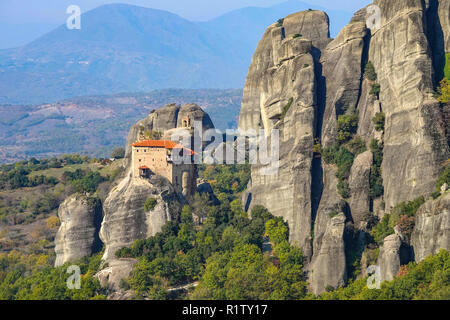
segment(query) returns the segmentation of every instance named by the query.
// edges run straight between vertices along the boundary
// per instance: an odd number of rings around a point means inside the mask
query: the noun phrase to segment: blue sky
[[[118,0],[114,1],[110,0],[0,0],[0,49],[24,44],[64,23],[67,19],[66,8],[72,4],[80,6],[81,10],[85,12],[101,5],[111,3],[127,3],[152,8],[170,11],[192,21],[204,21],[214,18],[232,10],[250,6],[266,7],[287,1],[285,0]],[[347,0],[343,1],[329,0],[302,0],[302,2],[314,4],[325,8],[346,11],[352,13],[372,2],[369,0]]]

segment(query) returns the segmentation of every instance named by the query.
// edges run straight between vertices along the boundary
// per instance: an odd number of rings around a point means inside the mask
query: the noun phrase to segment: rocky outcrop
[[[55,239],[55,248],[56,256],[55,267],[60,266],[69,261],[74,261],[86,256],[89,256],[101,249],[101,243],[98,234],[100,227],[102,216],[102,209],[100,200],[95,198],[90,198],[80,195],[73,195],[65,200],[59,207],[58,214],[61,224]]]
[[[291,242],[301,247],[305,256],[311,257],[311,167],[313,152],[316,104],[316,89],[315,60],[318,51],[328,42],[328,18],[325,13],[318,11],[307,11],[294,14],[285,18],[282,25],[274,24],[267,29],[255,52],[246,82],[239,122],[241,132],[251,129],[263,129],[268,137],[274,128],[280,130],[279,155],[279,170],[273,175],[262,175],[263,165],[252,165],[252,182],[248,190],[250,202],[248,209],[257,204],[265,206],[276,216],[283,216],[289,225]]]
[[[412,200],[423,194],[428,194],[433,190],[435,182],[441,170],[440,164],[448,158],[449,152],[445,136],[445,130],[439,126],[440,113],[439,105],[432,95],[434,73],[432,55],[426,32],[425,2],[420,0],[404,1],[377,0],[373,3],[379,6],[381,14],[381,24],[379,29],[373,29],[370,42],[369,59],[373,64],[377,73],[380,86],[380,100],[386,119],[384,141],[384,157],[382,167],[386,207],[389,208],[400,202]]]
[[[367,27],[369,12],[365,9],[360,10],[334,40],[328,39],[328,18],[319,11],[298,12],[267,28],[254,55],[245,86],[239,123],[239,130],[264,129],[268,142],[271,129],[280,129],[280,168],[274,176],[261,175],[262,165],[252,165],[252,178],[243,200],[246,211],[256,204],[264,205],[275,215],[283,217],[289,223],[290,240],[302,248],[309,270],[316,272],[317,265],[326,266],[324,250],[329,250],[341,268],[337,271],[329,268],[329,280],[324,267],[316,275],[310,274],[311,288],[314,292],[321,292],[327,285],[336,286],[345,281],[345,250],[330,250],[328,231],[334,215],[342,212],[358,231],[365,231],[365,219],[370,213],[381,217],[398,203],[429,195],[442,169],[441,165],[450,155],[446,132],[446,124],[439,105],[433,94],[437,71],[436,57],[443,55],[448,41],[448,0],[408,1],[375,0],[374,4],[380,8],[381,16],[380,25]],[[316,139],[320,140],[322,149],[338,143],[338,116],[351,113],[358,114],[358,129],[355,135],[362,138],[368,148],[374,138],[384,145],[381,170],[385,195],[376,199],[370,198],[370,179],[373,162],[372,151],[366,151],[355,158],[348,178],[350,199],[342,199],[337,190],[336,166],[312,158],[312,147]],[[393,277],[401,263],[408,260],[406,247],[393,236],[386,240],[380,259],[387,279]],[[378,112],[384,112],[386,120],[383,130],[376,131],[372,120]],[[363,76],[368,61],[372,62],[378,77],[374,80]],[[341,237],[335,248],[345,248],[347,237]],[[375,84],[381,85],[379,95],[374,88]],[[311,226],[315,232],[312,242]],[[440,47],[436,45],[439,40],[444,44]],[[442,37],[436,33],[440,27]],[[311,21],[308,27],[304,21]]]
[[[391,281],[395,277],[398,272],[400,268],[401,263],[400,258],[400,252],[402,244],[402,241],[399,235],[393,234],[384,239],[383,244],[380,250],[377,263],[380,269],[381,275],[381,282],[386,281]]]
[[[347,113],[355,112],[359,99],[362,74],[363,59],[365,50],[365,39],[367,35],[367,29],[364,22],[355,21],[345,27],[339,34],[326,48],[320,60],[322,67],[322,74],[324,86],[320,94],[325,97],[322,131],[322,146],[328,147],[336,143],[337,135],[337,116]]]
[[[133,178],[130,173],[109,193],[104,203],[104,218],[101,227],[100,236],[105,246],[104,260],[109,261],[115,259],[115,253],[119,248],[130,246],[136,239],[144,239],[152,236],[161,231],[161,229],[166,222],[177,218],[180,209],[176,206],[181,201],[169,181],[161,176],[153,176],[149,179],[139,178]],[[144,204],[148,198],[154,198],[156,201],[156,205],[152,210],[147,212],[144,208]]]
[[[286,84],[288,84],[289,79],[296,79],[298,83],[313,86],[314,77],[309,76],[314,66],[311,58],[307,59],[316,46],[323,47],[323,44],[329,42],[329,18],[324,12],[316,11],[296,13],[285,18],[282,25],[273,24],[267,29],[256,50],[250,66],[246,81],[239,120],[239,129],[243,130],[264,128],[268,123],[267,117],[263,116],[262,107],[271,107],[281,113],[281,109],[288,101],[290,97],[272,96],[267,91],[271,89],[273,95],[277,89],[281,89],[280,83],[282,79],[279,72],[278,81],[273,83],[272,76],[277,70],[281,71],[286,70]],[[280,62],[290,62],[289,66],[298,68],[296,70],[287,70],[288,65],[283,66]],[[300,62],[298,56],[303,56],[304,62],[293,65],[294,60]],[[301,71],[295,78],[293,71]],[[312,24],[300,23],[306,19]],[[291,89],[294,84],[290,84],[286,89]],[[293,35],[302,35],[294,39]]]
[[[121,280],[129,277],[132,271],[133,267],[137,262],[137,259],[117,259],[109,262],[107,267],[99,271],[95,276],[99,281],[102,287],[107,288],[116,292],[121,290],[120,285]],[[117,298],[123,300],[127,298],[123,297],[120,297],[122,298]],[[117,297],[117,294],[113,295]]]
[[[365,215],[370,212],[370,198],[369,194],[370,190],[370,185],[369,181],[373,157],[372,153],[369,150],[356,157],[352,166],[349,179],[350,197],[348,201],[350,208],[351,214],[354,224],[357,229],[362,229],[363,227],[361,224]]]
[[[358,117],[358,129],[357,133],[369,147],[372,139],[382,140],[382,132],[376,131],[372,120],[376,115],[378,113],[382,112],[381,104],[376,95],[370,93],[372,86],[371,82],[364,78],[361,88],[361,94],[359,102],[357,107]]]
[[[330,286],[336,288],[345,285],[346,279],[346,267],[345,254],[344,233],[346,217],[343,213],[339,213],[339,214],[329,219],[325,232],[320,242],[320,246],[315,253],[309,269],[309,281],[313,293],[318,294],[324,291]]]
[[[419,208],[416,214],[415,225],[411,238],[411,242],[414,252],[414,257],[416,262],[420,262],[429,255],[438,253],[440,249],[450,250],[450,193],[448,192],[435,200],[429,200]]]

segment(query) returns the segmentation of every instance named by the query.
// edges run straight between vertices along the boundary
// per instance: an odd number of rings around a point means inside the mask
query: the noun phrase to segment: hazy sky
[[[279,3],[285,2],[287,0],[118,0],[114,1],[110,0],[0,0],[0,23],[12,23],[16,24],[31,23],[63,23],[67,16],[65,11],[68,6],[73,4],[81,7],[82,11],[87,11],[101,5],[109,3],[126,3],[170,11],[190,20],[207,20],[215,17],[232,10],[249,6],[268,6]],[[320,6],[330,9],[337,9],[345,11],[354,12],[372,1],[366,0],[347,0],[343,1],[329,0],[305,0],[301,2],[314,4]]]
[[[50,31],[60,25],[65,23],[68,16],[65,11],[69,5],[78,5],[83,13],[102,5],[113,3],[125,3],[169,11],[189,20],[194,21],[206,21],[233,10],[249,6],[262,7],[268,7],[288,0],[0,0],[0,49],[4,49],[24,45]],[[289,0],[293,1],[299,1],[328,9],[334,9],[347,12],[351,14],[373,1],[371,0]]]

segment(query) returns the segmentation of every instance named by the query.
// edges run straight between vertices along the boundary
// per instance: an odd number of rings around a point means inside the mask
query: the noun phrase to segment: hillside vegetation
[[[118,250],[116,256],[122,258],[134,258],[138,260],[129,278],[120,281],[122,290],[130,290],[136,299],[273,299],[277,300],[294,299],[450,299],[450,256],[446,250],[419,263],[413,263],[403,266],[394,281],[383,283],[380,289],[368,290],[366,277],[353,280],[344,288],[329,291],[317,297],[307,292],[308,285],[303,268],[303,256],[300,249],[289,244],[288,227],[281,218],[275,217],[262,206],[254,206],[249,215],[242,210],[241,195],[249,179],[249,165],[232,166],[200,166],[200,177],[210,182],[219,201],[216,205],[207,197],[196,196],[191,206],[184,206],[179,220],[166,223],[161,232],[150,238],[136,241],[132,246]],[[103,252],[53,269],[54,254],[49,239],[40,239],[31,247],[16,242],[13,250],[4,247],[0,256],[0,299],[104,299],[112,292],[101,287],[94,275],[101,268],[101,256]],[[49,188],[49,193],[57,186],[66,193],[90,191],[102,198],[105,180],[114,180],[115,167],[120,162],[104,165],[95,160],[67,155],[64,159],[36,162],[24,162],[2,167],[3,174],[22,167],[31,172],[27,176],[55,176],[58,182],[55,186]],[[65,271],[71,263],[80,266],[82,275],[81,290],[69,290],[65,284],[69,276]],[[34,221],[46,219],[48,227],[54,228],[59,223],[50,219],[55,213],[53,208],[47,215],[32,213]],[[400,212],[413,215],[419,203],[401,205],[391,213]],[[374,238],[378,239],[377,233],[388,234],[392,230],[388,222],[384,231],[384,222],[374,223]],[[171,289],[193,283],[198,284],[195,288],[175,290]],[[193,216],[200,217],[203,223],[194,223]],[[15,211],[5,217],[14,217],[21,214]],[[17,210],[17,204],[10,203],[11,209]],[[56,163],[62,167],[48,168]],[[27,190],[18,186],[17,191]],[[89,183],[80,183],[84,179]],[[17,225],[26,225],[25,221]]]

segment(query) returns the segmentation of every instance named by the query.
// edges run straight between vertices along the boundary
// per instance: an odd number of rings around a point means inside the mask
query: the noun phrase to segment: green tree
[[[274,243],[275,245],[278,244],[283,241],[287,240],[288,236],[288,229],[282,218],[274,218],[276,219],[271,219],[265,223],[265,234],[269,237],[270,241]]]

